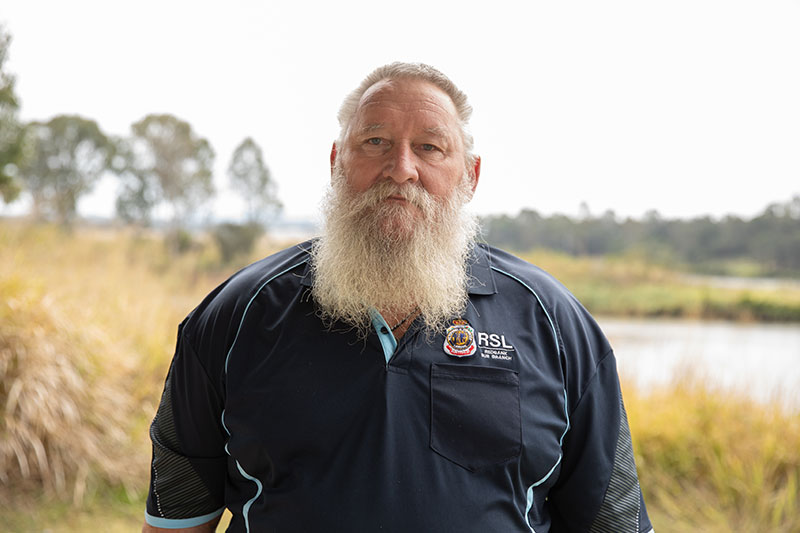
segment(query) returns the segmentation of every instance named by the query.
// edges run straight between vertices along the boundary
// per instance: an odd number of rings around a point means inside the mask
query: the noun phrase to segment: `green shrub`
[[[249,255],[252,251],[257,240],[263,233],[263,228],[257,224],[245,224],[221,223],[214,228],[212,234],[220,252],[221,260],[223,264],[229,264],[237,257]]]

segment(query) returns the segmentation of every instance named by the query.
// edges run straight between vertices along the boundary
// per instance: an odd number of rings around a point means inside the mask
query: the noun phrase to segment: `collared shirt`
[[[308,242],[269,257],[238,272],[209,295],[180,325],[177,347],[151,433],[154,451],[146,520],[159,527],[187,527],[208,521],[227,507],[234,514],[229,531],[356,531],[425,532],[548,531],[645,532],[651,529],[642,499],[612,350],[594,320],[563,286],[539,269],[507,253],[482,245],[475,247],[469,266],[469,303],[462,317],[453,317],[445,333],[429,336],[415,321],[397,343],[379,314],[373,319],[374,331],[365,339],[345,324],[323,325],[311,294]]]

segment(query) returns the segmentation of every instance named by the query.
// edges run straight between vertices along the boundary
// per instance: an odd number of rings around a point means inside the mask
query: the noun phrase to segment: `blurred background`
[[[617,354],[645,499],[657,531],[800,531],[800,98],[800,1],[559,2],[553,3],[418,1],[376,6],[353,2],[136,2],[5,0],[0,8],[0,511],[0,530],[17,531],[132,531],[140,529],[151,452],[147,434],[171,357],[178,323],[215,286],[244,264],[318,233],[318,206],[329,180],[328,152],[338,132],[336,113],[343,97],[375,67],[395,60],[428,62],[446,73],[468,94],[475,109],[471,127],[482,159],[482,180],[470,208],[481,217],[485,242],[511,250],[554,274],[597,316]]]

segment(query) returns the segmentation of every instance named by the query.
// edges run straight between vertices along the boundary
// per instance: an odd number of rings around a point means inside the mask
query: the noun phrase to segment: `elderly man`
[[[462,209],[474,193],[480,174],[480,158],[474,155],[467,125],[471,110],[465,95],[443,74],[427,65],[396,63],[378,69],[345,99],[339,114],[341,133],[331,152],[332,186],[325,203],[325,230],[322,238],[287,249],[245,268],[211,293],[181,324],[175,354],[151,431],[153,446],[152,476],[144,530],[214,531],[224,507],[233,514],[229,531],[368,532],[512,532],[581,531],[642,533],[651,529],[641,494],[612,350],[593,319],[566,289],[541,270],[506,253],[475,242],[477,222]]]

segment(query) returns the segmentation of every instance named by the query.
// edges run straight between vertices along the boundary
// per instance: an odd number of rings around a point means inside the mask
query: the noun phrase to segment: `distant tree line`
[[[733,273],[769,275],[800,275],[800,195],[787,202],[769,205],[761,214],[748,220],[731,215],[716,221],[708,216],[687,220],[668,220],[651,210],[641,221],[629,218],[621,220],[611,211],[593,217],[584,206],[582,216],[574,218],[563,215],[544,216],[533,210],[523,210],[516,216],[491,216],[483,219],[484,237],[490,244],[522,251],[544,248],[560,251],[573,255],[597,255],[639,252],[659,261],[687,264],[710,273]],[[733,262],[745,269],[748,264],[758,267],[753,270],[731,271]]]
[[[14,89],[15,78],[4,69],[10,41],[8,33],[0,25],[0,199],[6,203],[14,202],[22,191],[28,191],[32,201],[32,215],[37,219],[54,221],[67,226],[75,221],[79,199],[90,192],[101,177],[110,174],[120,181],[115,206],[118,217],[125,222],[145,226],[153,223],[156,213],[167,219],[173,233],[185,232],[188,222],[215,194],[212,171],[215,154],[208,141],[195,133],[189,123],[170,114],[151,114],[132,124],[128,136],[116,137],[105,134],[94,120],[74,115],[58,115],[47,121],[23,123],[18,119],[19,103]],[[281,209],[271,174],[264,161],[261,147],[249,136],[242,141],[231,156],[228,172],[231,187],[241,194],[246,204],[243,224],[226,224],[213,233],[217,239],[227,241],[219,246],[225,256],[251,246],[269,219]]]

